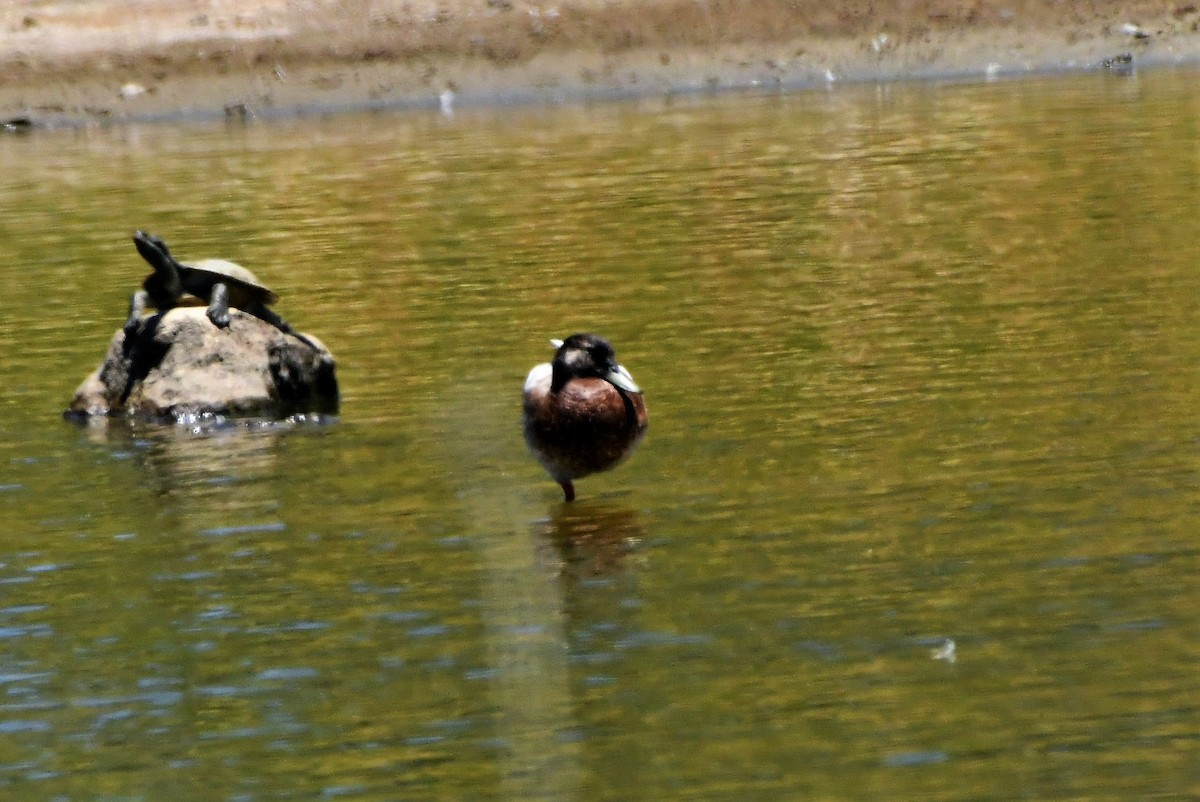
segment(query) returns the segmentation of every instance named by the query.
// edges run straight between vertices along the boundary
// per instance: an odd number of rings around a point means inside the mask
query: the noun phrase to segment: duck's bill
[[[560,339],[555,339],[551,338],[550,342],[553,347],[556,351],[563,346],[564,341]]]
[[[628,392],[641,394],[641,388],[634,381],[628,371],[618,364],[614,369],[609,372],[605,377],[606,380],[615,386]]]

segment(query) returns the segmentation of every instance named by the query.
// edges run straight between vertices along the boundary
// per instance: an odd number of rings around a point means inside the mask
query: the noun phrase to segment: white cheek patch
[[[541,386],[548,388],[552,378],[553,369],[551,363],[543,363],[535,366],[529,373],[525,382],[524,391],[527,393]]]

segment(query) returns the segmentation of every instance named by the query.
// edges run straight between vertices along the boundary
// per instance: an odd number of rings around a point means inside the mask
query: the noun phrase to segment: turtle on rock
[[[161,238],[139,230],[132,237],[139,253],[154,269],[131,299],[129,315],[123,329],[128,337],[137,331],[147,304],[162,311],[181,305],[200,303],[208,304],[207,316],[218,329],[230,326],[230,307],[239,309],[298,339],[314,350],[319,350],[315,344],[297,332],[268,306],[277,300],[277,295],[259,281],[251,271],[235,263],[218,259],[207,259],[191,263],[181,263],[174,258]]]

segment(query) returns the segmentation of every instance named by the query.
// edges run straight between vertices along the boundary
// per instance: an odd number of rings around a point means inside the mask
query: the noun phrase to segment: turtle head
[[[146,280],[145,287],[151,293],[156,304],[165,301],[173,303],[183,292],[178,262],[172,257],[164,241],[156,236],[138,229],[132,237],[139,254],[154,268],[154,274]]]
[[[164,241],[160,237],[138,229],[133,236],[133,241],[140,255],[157,270],[164,259],[171,260],[171,255]]]

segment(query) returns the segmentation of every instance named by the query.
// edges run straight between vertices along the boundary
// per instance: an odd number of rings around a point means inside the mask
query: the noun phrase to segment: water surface
[[[1198,243],[1200,239],[1200,85],[1193,74],[1166,72],[968,85],[927,84],[561,108],[349,116],[243,125],[132,127],[0,137],[0,232],[6,245],[0,319],[0,790],[10,799],[1121,799],[1194,795],[1200,787],[1196,516],[1200,511]],[[136,227],[160,233],[183,259],[215,255],[245,263],[282,294],[281,314],[324,340],[338,357],[344,407],[336,425],[191,435],[186,429],[67,425],[58,416],[123,319],[128,295],[146,271],[128,237]],[[651,433],[628,465],[582,481],[572,506],[525,452],[518,419],[523,374],[551,354],[547,340],[579,330],[604,332],[647,394]]]

